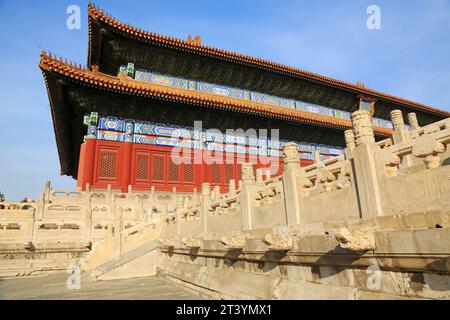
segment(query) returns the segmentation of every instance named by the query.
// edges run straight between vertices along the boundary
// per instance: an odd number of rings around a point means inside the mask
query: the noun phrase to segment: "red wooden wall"
[[[180,192],[191,192],[196,188],[200,191],[202,182],[209,182],[212,187],[219,186],[222,192],[226,192],[228,188],[228,183],[231,178],[239,182],[241,164],[245,162],[251,162],[255,164],[255,169],[261,168],[265,171],[271,168],[271,176],[282,175],[283,165],[283,158],[273,157],[257,157],[253,155],[228,154],[211,151],[193,150],[184,149],[185,152],[192,152],[192,154],[180,154],[184,160],[177,164],[172,159],[180,160],[181,157],[172,157],[173,148],[149,145],[89,139],[81,145],[77,185],[84,190],[87,183],[94,188],[106,188],[109,183],[116,189],[121,189],[126,192],[130,184],[134,190],[149,190],[153,185],[157,191],[170,191],[175,187]],[[206,158],[211,159],[226,159],[217,164],[212,161],[201,161]],[[301,165],[308,165],[312,161],[300,160]],[[190,157],[191,161],[187,161]]]

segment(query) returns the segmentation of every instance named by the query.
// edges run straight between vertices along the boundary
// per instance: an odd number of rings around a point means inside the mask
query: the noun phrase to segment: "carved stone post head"
[[[420,127],[417,118],[416,113],[409,113],[408,116],[408,122],[412,130],[419,129]]]
[[[346,130],[344,134],[345,137],[346,147],[350,150],[354,149],[356,147],[355,142],[355,137],[353,131],[354,130]]]
[[[262,183],[263,179],[263,173],[262,169],[257,169],[256,172],[256,179],[258,183]]]
[[[252,184],[255,182],[255,178],[253,164],[251,163],[243,163],[241,169],[242,181],[244,185]]]
[[[182,196],[178,196],[176,199],[176,208],[179,209],[183,209],[184,207],[184,197]]]
[[[356,141],[356,146],[373,143],[375,142],[375,139],[372,126],[372,121],[370,112],[363,110],[357,110],[352,115],[352,122],[354,134]]]
[[[290,142],[285,145],[283,149],[284,155],[284,163],[287,169],[288,168],[293,168],[298,167],[300,166],[299,161],[298,147],[296,143],[292,142]]]
[[[235,193],[236,191],[236,186],[235,181],[234,179],[230,179],[229,182],[229,193]]]
[[[393,127],[394,130],[399,130],[404,129],[404,121],[402,113],[400,110],[394,110],[390,112],[391,118],[391,120]]]
[[[203,199],[210,199],[211,195],[211,191],[210,184],[208,183],[202,183],[202,185],[201,194]]]
[[[215,186],[213,190],[214,201],[218,201],[220,198],[220,188],[219,186]]]
[[[184,199],[183,205],[184,209],[187,209],[188,208],[191,201],[191,198],[187,196],[185,196]]]
[[[313,156],[314,156],[314,160],[316,164],[320,164],[321,162],[320,155],[319,151],[314,151]]]

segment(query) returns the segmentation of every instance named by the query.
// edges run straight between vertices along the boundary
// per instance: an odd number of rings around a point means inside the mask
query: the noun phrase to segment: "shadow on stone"
[[[321,278],[325,278],[339,273],[347,269],[345,267],[350,265],[355,261],[359,260],[364,253],[365,252],[357,252],[337,246],[336,247],[320,257],[315,263],[314,269],[316,274]],[[319,266],[328,266],[327,272],[321,272]]]
[[[286,250],[270,250],[266,252],[265,252],[264,256],[259,260],[258,264],[258,268],[263,270],[263,272],[268,272],[276,268],[284,257],[286,257],[288,251]]]
[[[169,257],[172,257],[174,254],[174,246],[169,246],[168,249],[168,253]]]
[[[442,166],[449,166],[450,164],[450,157],[447,158],[442,161]]]
[[[227,262],[227,266],[231,266],[235,264],[236,263],[238,258],[242,253],[242,248],[231,248],[233,249],[228,249],[225,255],[224,256]]]
[[[199,247],[191,247],[189,250],[189,252],[190,260],[193,261],[197,258],[198,253],[200,249]]]
[[[439,291],[450,291],[450,280],[447,276],[447,280],[443,281],[439,276],[439,274],[445,274],[449,272],[450,266],[450,257],[444,257],[446,258],[439,259],[431,263],[426,266],[428,270],[432,270],[438,274],[428,273],[430,274],[419,274],[422,276],[418,276],[418,273],[414,273],[411,277],[411,281],[418,283],[422,282],[423,285],[428,285],[432,290]]]

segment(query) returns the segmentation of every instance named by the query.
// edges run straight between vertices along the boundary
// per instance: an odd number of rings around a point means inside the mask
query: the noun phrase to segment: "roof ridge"
[[[247,55],[192,42],[185,40],[148,31],[146,31],[120,21],[90,2],[88,6],[88,16],[98,19],[121,31],[143,39],[157,41],[167,44],[182,46],[188,49],[225,58],[238,60],[242,63],[257,65],[261,67],[268,68],[283,73],[308,78],[314,81],[323,81],[328,84],[355,91],[360,94],[365,94],[407,105],[411,107],[450,117],[450,112],[442,110],[417,102],[392,95],[368,88],[359,84],[336,79],[332,77],[289,66],[279,63]]]

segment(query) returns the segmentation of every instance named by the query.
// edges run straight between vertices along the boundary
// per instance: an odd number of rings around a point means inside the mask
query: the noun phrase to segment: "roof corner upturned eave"
[[[45,84],[49,101],[56,144],[60,163],[60,175],[67,175],[75,178],[75,173],[71,171],[70,161],[68,153],[68,138],[62,134],[62,125],[60,122],[60,117],[55,110],[61,110],[63,107],[62,95],[61,88],[52,76],[52,72],[50,68],[48,68],[49,57],[45,51],[42,51],[41,55],[41,59],[39,63],[39,67],[41,70]]]

